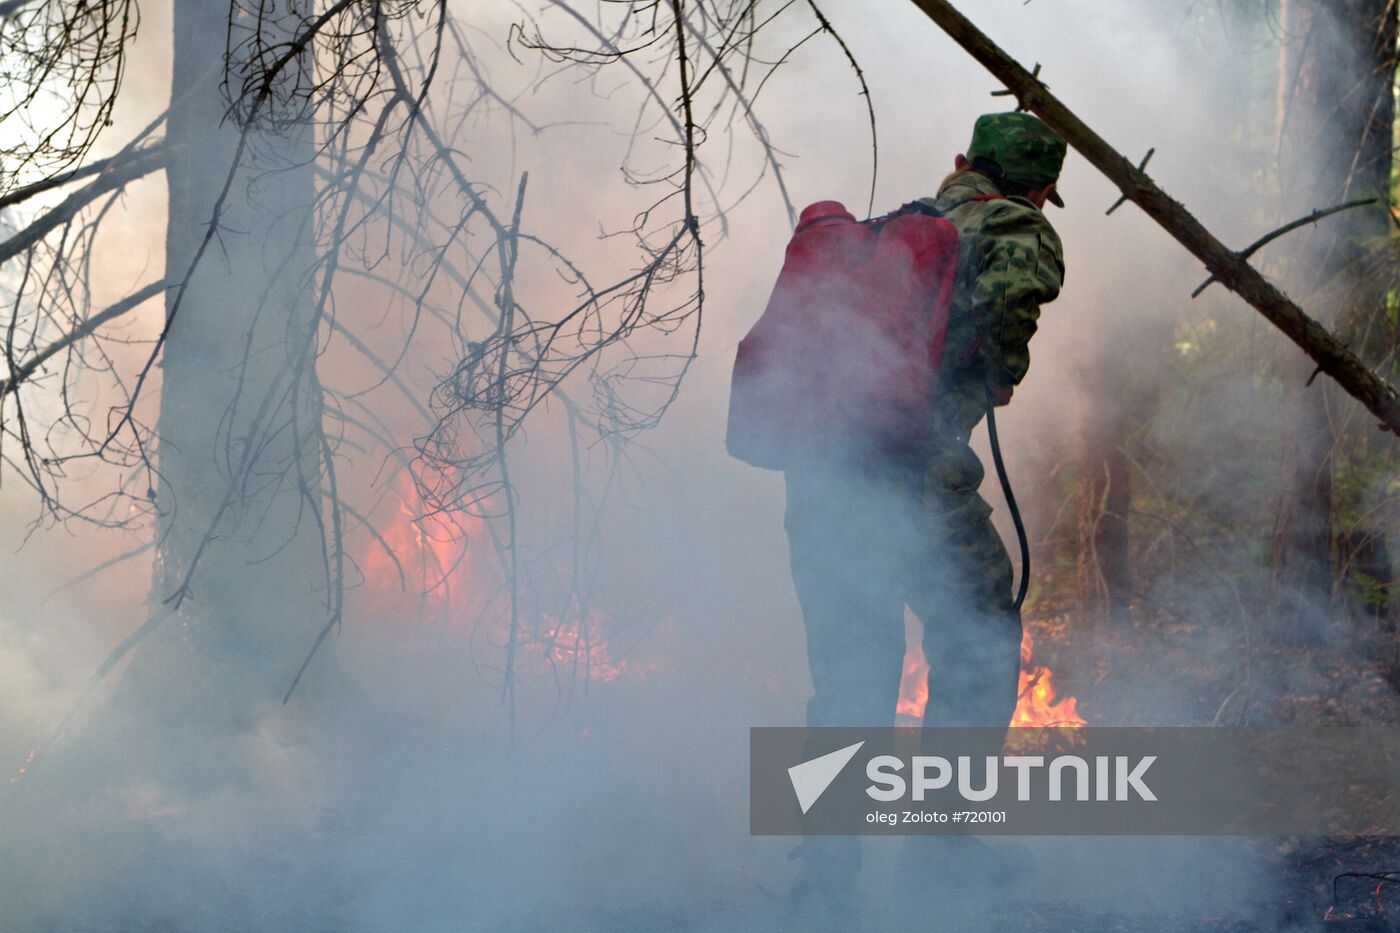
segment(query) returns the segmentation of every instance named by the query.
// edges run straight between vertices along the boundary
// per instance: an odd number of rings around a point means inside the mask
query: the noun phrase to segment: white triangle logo
[[[862,741],[788,768],[788,773],[803,814],[807,813],[863,745]]]

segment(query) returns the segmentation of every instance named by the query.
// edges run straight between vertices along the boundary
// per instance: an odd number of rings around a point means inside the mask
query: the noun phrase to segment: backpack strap
[[[895,211],[892,216],[901,216],[915,214],[934,217],[944,217],[943,212],[939,211],[935,206],[924,201],[917,200],[908,203],[902,206]]]
[[[905,204],[890,213],[863,221],[868,224],[882,224],[901,216],[912,215],[916,214],[938,218],[946,216],[945,212],[924,200],[916,200]],[[983,194],[973,196],[959,203],[996,201],[1005,199],[1005,195],[997,194]]]
[[[911,201],[884,215],[873,217],[861,222],[877,229],[887,223],[902,216],[919,215],[941,218],[944,214],[931,205],[920,201]]]

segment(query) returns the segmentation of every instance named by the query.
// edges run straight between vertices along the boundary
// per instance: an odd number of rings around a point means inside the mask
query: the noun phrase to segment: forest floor
[[[1051,666],[1059,696],[1077,696],[1079,711],[1090,725],[1400,725],[1400,667],[1397,663],[1395,630],[1368,619],[1335,619],[1307,638],[1276,636],[1244,612],[1232,620],[1188,619],[1160,612],[1135,600],[1124,619],[1091,627],[1076,623],[1074,613],[1050,598],[1026,618],[1035,639],[1036,663]],[[1246,839],[1253,861],[1263,869],[1258,909],[1269,919],[1262,927],[1227,917],[1197,916],[1191,929],[1400,930],[1400,839],[1388,837],[1351,838],[1293,837]],[[1111,917],[1081,918],[1076,924],[1040,926],[1030,921],[1025,929],[1119,930]]]
[[[1400,931],[1400,874],[1393,883],[1387,872],[1400,871],[1400,840],[1385,838],[1336,839],[1315,837],[1095,838],[1039,837],[991,842],[1027,849],[1037,867],[1028,884],[1013,886],[992,882],[979,894],[931,877],[930,888],[947,887],[947,895],[927,908],[912,908],[908,895],[890,886],[886,852],[867,856],[859,923],[845,931],[912,929],[986,933],[1117,933],[1129,931],[1250,933],[1280,931]],[[1400,696],[1392,682],[1389,634],[1374,627],[1337,625],[1333,636],[1302,648],[1297,642],[1269,644],[1256,633],[1149,612],[1139,605],[1126,623],[1087,630],[1067,611],[1047,611],[1045,601],[1026,618],[1035,641],[1034,662],[1051,668],[1059,697],[1077,696],[1081,713],[1091,725],[1400,724]],[[782,883],[749,879],[747,897],[701,896],[683,903],[641,903],[522,918],[491,933],[524,933],[547,929],[560,933],[731,933],[811,930],[788,914]]]

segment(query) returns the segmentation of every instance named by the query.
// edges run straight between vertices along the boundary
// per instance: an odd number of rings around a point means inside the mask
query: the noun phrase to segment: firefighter
[[[788,470],[786,521],[793,581],[803,611],[814,692],[807,708],[808,726],[892,724],[903,670],[905,603],[924,625],[924,650],[931,669],[924,725],[1008,726],[1016,705],[1022,623],[1012,595],[1013,569],[1006,549],[990,519],[992,508],[978,493],[985,471],[968,440],[991,404],[1006,405],[1029,368],[1028,345],[1043,305],[1057,298],[1064,275],[1061,241],[1043,212],[1046,203],[1064,206],[1055,188],[1067,147],[1064,141],[1031,113],[985,114],[975,122],[972,141],[934,197],[922,199],[959,229],[958,269],[944,355],[930,417],[929,442],[917,451],[873,453],[836,469]],[[854,906],[853,881],[860,859],[857,837],[810,838],[798,853],[805,859],[792,894],[809,915],[840,925]]]
[[[1036,329],[1041,305],[1056,299],[1065,273],[1060,239],[1042,211],[1047,202],[1063,207],[1056,185],[1067,144],[1034,115],[1016,112],[985,115],[977,120],[967,153],[955,159],[955,170],[934,198],[924,199],[959,229],[959,268],[942,369],[932,411],[931,441],[922,455],[922,533],[916,545],[907,600],[925,626],[924,649],[931,668],[924,725],[1005,726],[1010,722],[1017,700],[1021,619],[1013,604],[1011,562],[991,519],[992,508],[978,492],[985,470],[969,444],[969,435],[986,414],[989,396],[998,407],[1006,404],[1030,367],[1028,344]]]

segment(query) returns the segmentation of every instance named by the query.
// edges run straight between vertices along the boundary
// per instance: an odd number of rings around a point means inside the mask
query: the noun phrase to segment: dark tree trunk
[[[1354,197],[1379,196],[1378,206],[1344,213],[1293,240],[1288,277],[1295,289],[1324,298],[1314,304],[1324,325],[1339,325],[1338,304],[1366,299],[1358,292],[1357,269],[1370,239],[1387,234],[1391,162],[1396,29],[1394,0],[1288,0],[1283,5],[1284,44],[1280,70],[1279,180],[1283,213],[1289,218]],[[1298,413],[1285,427],[1280,496],[1274,535],[1273,564],[1276,588],[1289,623],[1328,609],[1334,589],[1333,454],[1336,439],[1332,414],[1340,400],[1322,381],[1306,387],[1312,366],[1300,364],[1291,352],[1281,371],[1294,399],[1288,410]]]
[[[196,741],[249,727],[260,704],[278,702],[326,616],[320,533],[315,515],[321,499],[317,436],[320,400],[314,392],[310,302],[304,280],[311,266],[313,177],[307,165],[312,143],[308,130],[271,131],[264,126],[252,129],[243,166],[237,170],[218,215],[217,232],[184,292],[171,291],[166,314],[174,313],[162,359],[157,459],[160,540],[150,612],[164,620],[142,647],[122,686],[165,729],[186,730]],[[169,157],[166,268],[169,282],[182,281],[203,241],[234,161],[241,131],[221,92],[229,3],[175,0],[172,106],[168,122]]]

